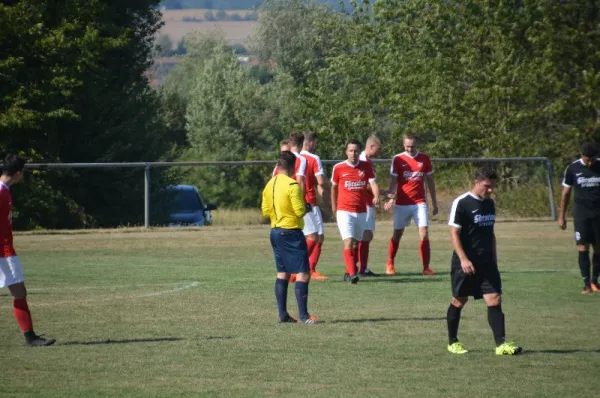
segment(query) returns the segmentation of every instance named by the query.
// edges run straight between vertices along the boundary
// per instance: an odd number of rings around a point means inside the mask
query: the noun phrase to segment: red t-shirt
[[[419,151],[413,158],[408,152],[404,152],[395,156],[392,162],[390,172],[391,176],[397,179],[396,205],[412,205],[426,202],[425,193],[425,176],[433,174],[433,168],[429,157]]]
[[[0,253],[0,258],[16,256],[16,253],[13,245],[12,222],[12,196],[8,186],[0,182],[0,246],[1,244]]]
[[[371,190],[369,188],[367,191],[367,204],[369,207],[373,207],[373,200],[374,196]],[[366,162],[370,164],[374,171],[373,165],[371,160],[367,157],[365,152],[363,151],[360,155],[359,159],[364,162]],[[375,171],[374,174],[376,176]]]
[[[294,173],[290,176],[292,179],[296,179],[296,176],[304,176],[306,179],[306,159],[298,154],[299,153],[294,153],[296,157],[295,165],[295,169]],[[279,171],[278,166],[276,166],[273,172],[273,176],[279,173]]]
[[[319,156],[303,150],[299,153],[307,160],[306,174],[305,181],[305,201],[313,206],[317,206],[318,205],[316,193],[317,180],[316,176],[320,175],[324,175],[323,165],[322,164]]]
[[[375,181],[375,175],[371,163],[359,161],[357,165],[352,165],[347,161],[336,164],[333,169],[331,183],[338,186],[337,210],[360,213],[366,212],[368,197],[367,187],[371,181]]]

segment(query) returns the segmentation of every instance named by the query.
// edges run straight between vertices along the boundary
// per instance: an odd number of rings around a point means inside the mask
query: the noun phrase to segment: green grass
[[[442,274],[436,277],[421,277],[415,228],[408,229],[398,255],[397,277],[367,279],[355,286],[342,282],[342,245],[334,225],[328,225],[320,270],[331,277],[330,281],[311,283],[309,309],[327,322],[322,325],[276,325],[276,307],[273,293],[274,267],[266,226],[236,228],[210,227],[188,231],[182,229],[78,234],[24,234],[16,236],[16,245],[24,265],[36,331],[58,337],[56,346],[36,349],[22,347],[22,337],[11,314],[11,299],[6,289],[0,290],[0,396],[88,397],[101,396],[330,396],[442,396],[446,397],[595,396],[600,356],[597,334],[600,295],[582,296],[571,233],[562,232],[551,222],[497,223],[500,265],[503,272],[504,300],[508,337],[525,346],[526,354],[516,357],[495,357],[484,303],[470,301],[463,313],[459,338],[472,351],[463,357],[447,354],[445,316],[450,297],[449,274],[450,247],[445,225],[435,224],[431,229],[433,267]],[[383,271],[391,225],[379,222],[371,253],[371,268],[377,272]],[[291,314],[297,313],[291,290],[288,304]]]

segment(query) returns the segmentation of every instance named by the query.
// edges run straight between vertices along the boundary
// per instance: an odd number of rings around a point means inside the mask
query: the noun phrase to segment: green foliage
[[[162,25],[159,12],[153,8],[159,1],[141,0],[124,2],[71,0],[60,2],[46,1],[20,1],[11,6],[0,5],[0,52],[7,55],[0,60],[0,152],[15,150],[33,154],[29,159],[41,162],[108,162],[157,160],[173,146],[158,115],[159,98],[150,88],[144,74],[150,65],[155,35]],[[58,173],[41,173],[26,181],[23,190],[35,196],[15,202],[23,220],[16,220],[16,225],[29,228],[35,226],[50,228],[64,227],[103,226],[137,223],[142,222],[142,212],[131,211],[138,208],[143,187],[142,172],[117,170],[86,170]],[[58,206],[55,212],[48,210]]]

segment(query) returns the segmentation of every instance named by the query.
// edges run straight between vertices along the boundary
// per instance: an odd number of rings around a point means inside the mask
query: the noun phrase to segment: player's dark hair
[[[295,168],[296,156],[290,151],[282,151],[280,154],[277,164],[278,168],[282,169],[287,171],[292,170]]]
[[[361,142],[357,139],[354,138],[354,139],[349,140],[346,145],[346,149],[347,149],[349,145],[357,145],[359,147],[359,151],[362,150],[362,146]]]
[[[295,147],[301,148],[303,147],[304,139],[304,133],[296,131],[294,131],[289,135],[290,144]]]
[[[2,175],[12,176],[18,172],[20,172],[23,170],[26,163],[24,159],[17,155],[12,153],[10,153],[5,156],[2,166],[1,165],[0,170]]]
[[[599,152],[597,144],[593,142],[585,142],[587,143],[583,143],[580,147],[580,152],[582,156],[590,157],[590,158],[599,156],[598,155],[598,151]]]
[[[496,172],[492,167],[488,166],[480,166],[475,172],[475,181],[480,181],[487,180],[496,181],[498,180],[498,176]]]
[[[310,131],[306,131],[302,134],[304,134],[304,142],[310,142],[315,141],[318,137],[317,138],[317,133]]]

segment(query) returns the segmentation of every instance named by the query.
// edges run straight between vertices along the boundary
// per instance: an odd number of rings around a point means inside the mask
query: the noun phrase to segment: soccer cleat
[[[379,275],[373,272],[369,269],[367,268],[365,271],[361,272],[359,272],[359,276],[364,277],[375,277],[379,276]]]
[[[312,281],[313,280],[327,280],[328,278],[328,277],[321,273],[317,271],[312,271],[310,275]]]
[[[296,279],[296,274],[290,274],[289,281],[289,283],[295,283]]]
[[[352,284],[357,284],[359,280],[359,279],[358,275],[354,275],[350,276],[349,274],[345,273],[344,276],[344,281],[348,281]]]
[[[433,270],[430,268],[425,268],[422,273],[423,275],[428,276],[426,275],[433,276],[438,274]]]
[[[56,342],[55,338],[46,339],[40,336],[36,335],[33,338],[29,339],[27,339],[25,345],[31,347],[48,346],[52,345]]]
[[[590,293],[591,291],[590,287],[587,287],[587,286],[581,291],[581,295],[582,294],[586,295]]]
[[[600,287],[595,283],[591,283],[590,288],[592,292],[598,292],[600,291]]]
[[[522,347],[519,347],[516,343],[512,342],[504,342],[504,343],[496,347],[495,351],[496,355],[516,355],[521,353],[522,351]]]
[[[320,320],[317,318],[311,315],[307,315],[309,316],[304,319],[300,320],[300,323],[305,324],[317,324],[324,323],[324,321]]]
[[[468,352],[468,350],[459,342],[457,341],[447,346],[447,350],[451,353],[456,354],[464,354]]]
[[[278,324],[289,323],[298,323],[298,320],[294,318],[288,314],[283,319],[279,319],[278,322]]]
[[[395,275],[395,267],[393,262],[389,260],[388,259],[388,263],[386,265],[386,269],[385,274],[388,275]]]

